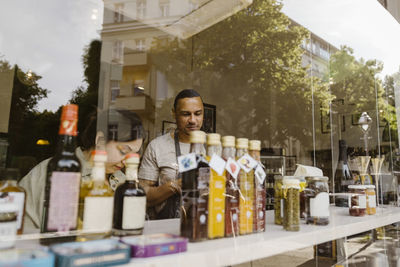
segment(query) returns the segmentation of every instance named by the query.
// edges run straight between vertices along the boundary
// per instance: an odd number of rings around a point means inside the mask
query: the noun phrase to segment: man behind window
[[[202,98],[199,93],[191,89],[184,89],[176,96],[172,111],[176,121],[177,127],[175,131],[156,138],[150,142],[144,154],[138,174],[140,182],[146,191],[147,195],[148,216],[152,219],[160,219],[175,218],[179,217],[180,204],[181,181],[178,177],[179,169],[178,171],[177,157],[186,154],[190,153],[190,132],[198,130],[202,127],[204,110]]]

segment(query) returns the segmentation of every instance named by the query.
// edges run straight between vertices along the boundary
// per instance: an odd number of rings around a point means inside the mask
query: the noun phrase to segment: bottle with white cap
[[[139,185],[138,174],[139,160],[139,155],[135,153],[130,153],[125,156],[126,174],[126,180],[123,184],[119,185],[115,191],[114,202],[113,229],[113,234],[118,236],[131,235],[138,235],[142,234],[144,226],[146,213],[146,194],[143,188]]]
[[[97,239],[111,234],[113,215],[113,207],[114,203],[113,198],[114,193],[107,183],[106,180],[105,164],[107,161],[107,153],[103,150],[93,150],[92,155],[93,167],[91,173],[91,182],[81,187],[80,198],[80,202],[84,205],[80,208],[79,215],[79,229],[94,232],[92,235],[87,235],[83,234],[78,238],[80,242],[87,239]],[[103,207],[100,210],[99,207]]]
[[[211,239],[217,238],[224,237],[225,233],[225,187],[226,181],[224,169],[225,169],[225,163],[221,156],[221,148],[220,135],[216,133],[212,133],[207,135],[207,159],[210,163],[211,170],[210,177],[209,188],[208,211],[208,237]],[[217,173],[217,170],[221,172],[223,173]]]
[[[240,190],[240,194],[239,209],[240,209],[239,216],[239,231],[241,235],[248,234],[253,232],[253,225],[254,191],[254,181],[251,177],[245,170],[241,169],[238,176],[238,182]],[[238,160],[244,155],[248,154],[248,138],[237,138],[236,141],[236,159]]]
[[[204,145],[206,142],[206,134],[202,131],[192,131],[190,133],[191,153],[195,154],[197,164],[197,168],[182,172],[182,201],[181,224],[181,235],[188,238],[191,241],[197,241],[206,240],[208,236],[208,196],[210,173],[210,168],[208,163],[203,154],[204,149]]]
[[[255,176],[256,168],[249,173],[254,181],[254,201],[253,224],[253,232],[265,232],[265,215],[266,199],[265,180],[261,181]],[[261,140],[249,140],[249,155],[258,162],[260,162]],[[260,164],[255,167],[261,166]]]
[[[227,167],[230,171],[226,171],[226,187],[225,210],[225,236],[229,237],[234,236],[239,234],[239,200],[240,196],[236,178],[233,177],[230,172],[235,173],[239,167],[235,161],[236,148],[235,147],[235,136],[223,136],[222,139],[222,148],[223,146],[222,155],[223,159],[227,161]]]

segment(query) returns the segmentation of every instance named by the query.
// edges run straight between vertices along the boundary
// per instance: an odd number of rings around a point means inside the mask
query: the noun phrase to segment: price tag
[[[258,162],[251,157],[250,155],[246,154],[242,156],[238,161],[239,166],[247,173],[251,171],[251,170],[257,166]]]
[[[221,176],[222,175],[225,168],[226,162],[221,157],[216,154],[213,154],[213,156],[211,158],[209,165],[213,170],[217,172],[217,174]]]
[[[238,174],[240,170],[240,167],[236,161],[231,158],[230,157],[227,161],[226,165],[226,169],[231,175],[234,179],[237,179]]]
[[[266,177],[266,174],[264,170],[260,164],[258,164],[255,170],[255,175],[258,180],[260,184],[264,184],[263,183]]]
[[[197,168],[196,155],[195,153],[189,153],[191,154],[182,155],[178,157],[178,162],[179,172],[184,172]]]

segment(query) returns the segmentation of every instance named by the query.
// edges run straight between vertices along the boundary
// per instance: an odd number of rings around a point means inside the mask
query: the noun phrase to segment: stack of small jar
[[[375,185],[349,185],[348,188],[351,195],[349,201],[349,214],[352,216],[364,216],[365,214],[372,215],[376,214],[376,202]]]
[[[282,225],[286,231],[299,231],[300,227],[300,218],[306,219],[307,224],[321,225],[325,225],[329,224],[329,197],[328,178],[323,176],[319,177],[300,177],[287,176],[283,177],[275,177],[274,196],[275,224]]]

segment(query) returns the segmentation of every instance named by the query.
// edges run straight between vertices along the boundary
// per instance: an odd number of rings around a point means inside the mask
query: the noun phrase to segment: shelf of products
[[[139,259],[132,259],[130,263],[122,266],[227,266],[255,260],[302,248],[348,236],[353,235],[400,221],[400,208],[396,207],[390,207],[378,208],[376,215],[360,217],[349,216],[347,208],[331,207],[330,225],[324,226],[319,226],[307,225],[302,221],[300,232],[290,232],[283,230],[282,226],[273,224],[274,215],[272,211],[267,211],[267,224],[265,233],[254,234],[232,238],[226,238],[195,243],[188,243],[188,251],[184,253],[151,258]],[[146,222],[145,233],[151,233],[163,231],[175,234],[179,229],[179,220],[169,220],[164,222],[158,221],[154,221]]]

